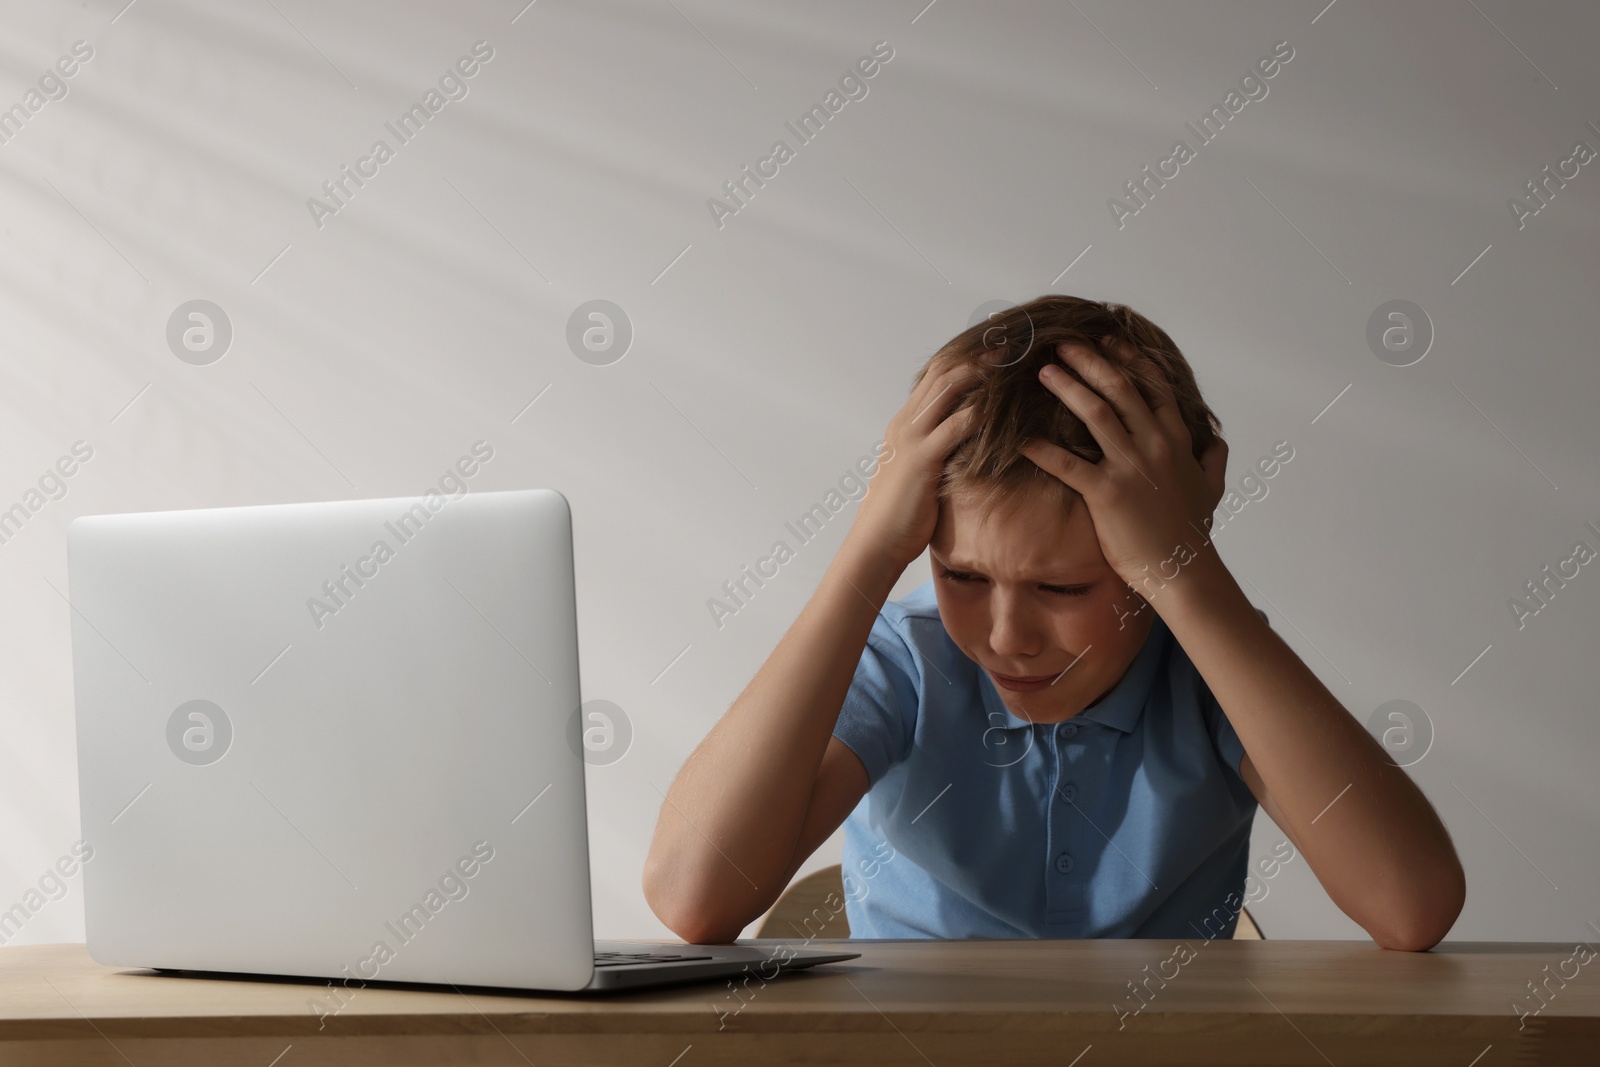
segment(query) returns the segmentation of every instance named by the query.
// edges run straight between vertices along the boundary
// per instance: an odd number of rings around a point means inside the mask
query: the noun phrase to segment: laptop
[[[83,866],[87,946],[94,960],[114,966],[327,979],[346,988],[370,982],[432,983],[567,992],[614,990],[759,972],[762,977],[860,956],[775,942],[769,947],[594,940],[584,778],[590,731],[581,705],[572,533],[568,501],[554,489],[470,492],[447,495],[88,516],[70,522],[67,539],[82,831],[93,858]]]

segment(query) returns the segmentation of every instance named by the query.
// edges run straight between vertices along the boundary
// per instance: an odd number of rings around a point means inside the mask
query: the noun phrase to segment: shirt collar
[[[1088,719],[1127,734],[1136,726],[1147,702],[1157,668],[1163,659],[1171,631],[1157,614],[1141,649],[1118,683],[1094,705],[1068,720]],[[1028,728],[1037,724],[1017,716],[1006,707],[988,673],[973,662],[988,722],[995,728]]]

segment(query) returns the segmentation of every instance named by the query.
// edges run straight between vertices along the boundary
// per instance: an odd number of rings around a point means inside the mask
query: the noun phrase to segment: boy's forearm
[[[802,827],[817,772],[871,628],[901,571],[861,540],[848,537],[815,592],[746,688],[687,760],[664,800],[646,866],[646,891],[658,913],[701,912],[713,900],[727,928],[742,927],[776,900]]]
[[[1335,903],[1386,947],[1427,948],[1443,937],[1458,915],[1465,890],[1461,866],[1443,824],[1422,792],[1276,633],[1261,620],[1210,544],[1204,552],[1150,599],[1226,713],[1275,809],[1271,814],[1301,850]]]

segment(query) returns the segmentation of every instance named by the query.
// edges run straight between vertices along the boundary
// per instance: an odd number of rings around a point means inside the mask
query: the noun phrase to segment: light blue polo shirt
[[[1245,749],[1208,687],[1158,614],[1138,655],[1117,685],[1093,706],[1059,724],[1033,724],[1007,710],[988,675],[953,643],[942,624],[931,579],[902,600],[887,602],[873,625],[833,733],[856,753],[867,770],[871,787],[845,822],[843,870],[850,935],[865,938],[1131,938],[1231,937],[1245,885],[1251,827],[1258,803],[1237,770]]]

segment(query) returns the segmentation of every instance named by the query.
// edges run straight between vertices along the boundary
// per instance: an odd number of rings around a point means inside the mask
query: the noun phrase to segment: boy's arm
[[[1239,771],[1266,812],[1302,852],[1333,901],[1383,948],[1424,950],[1438,943],[1454,924],[1466,898],[1464,873],[1444,826],[1421,790],[1256,612],[1210,543],[1150,600],[1214,694],[1246,750]]]
[[[664,798],[643,873],[646,900],[660,919],[687,943],[727,943],[773,904],[798,866],[835,829],[866,790],[866,773],[856,756],[830,736],[870,630],[899,573],[848,539],[802,612],[738,699],[686,761]]]
[[[1148,597],[1208,685],[1247,751],[1239,771],[1262,805],[1303,853],[1334,901],[1383,947],[1423,950],[1439,942],[1452,926],[1466,898],[1464,873],[1445,829],[1421,791],[1255,612],[1207,538],[1196,551],[1193,535],[1213,512],[1227,452],[1220,437],[1196,458],[1191,434],[1170,394],[1160,395],[1152,409],[1122,368],[1085,343],[1064,342],[1057,348],[1063,364],[1042,367],[1039,380],[1091,429],[1105,456],[1093,462],[1048,442],[1030,442],[1024,454],[1084,497],[1106,560],[1125,582],[1148,584],[1151,564],[1179,564],[1178,571]],[[1108,336],[1101,341],[1130,365],[1139,357],[1131,345]]]
[[[938,519],[936,488],[944,459],[972,425],[974,408],[952,411],[978,371],[971,365],[945,366],[921,379],[886,431],[888,454],[882,455],[855,521],[813,596],[747,687],[690,756],[665,795],[642,876],[647,903],[669,928],[692,944],[729,942],[774,902],[798,866],[836,828],[867,789],[866,767],[832,734],[876,618],[899,576],[926,548]]]

